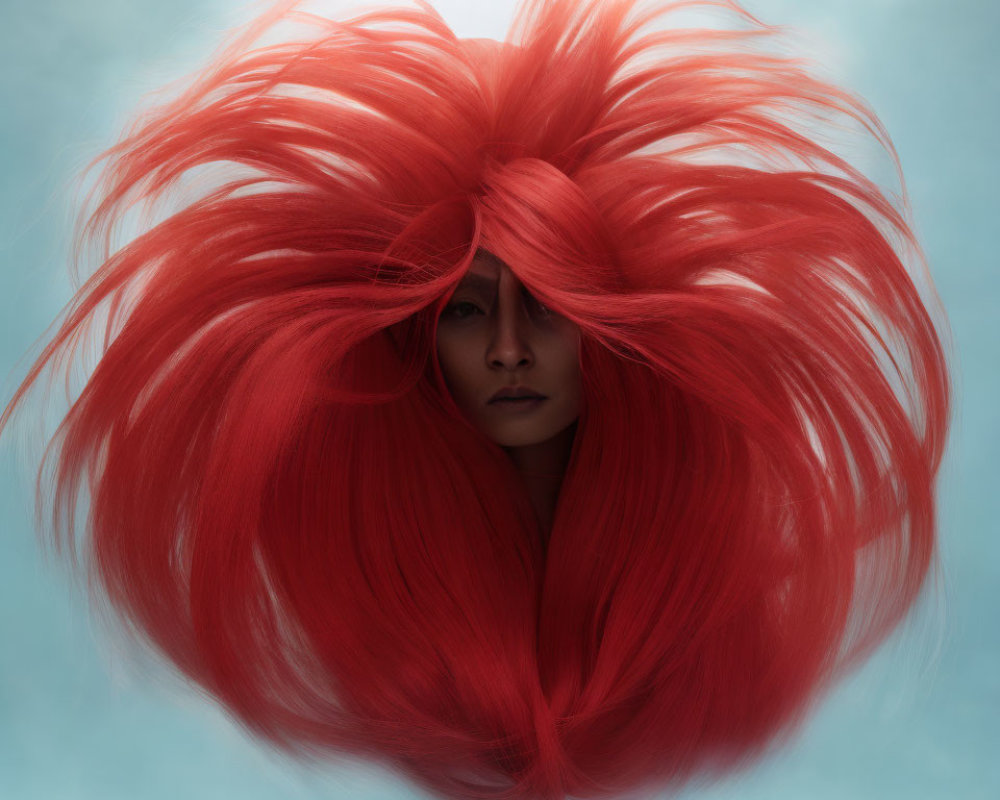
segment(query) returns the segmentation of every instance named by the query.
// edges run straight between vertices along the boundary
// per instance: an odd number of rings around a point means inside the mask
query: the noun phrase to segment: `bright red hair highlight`
[[[863,126],[896,158],[878,119],[858,100],[755,45],[772,32],[729,2],[740,30],[673,30],[660,23],[679,7],[711,3],[639,3],[634,0],[527,0],[505,43],[458,39],[429,7],[379,9],[342,22],[295,14],[318,29],[314,38],[251,49],[258,36],[292,9],[281,7],[257,21],[175,101],[152,111],[111,151],[82,239],[110,240],[131,207],[161,199],[200,166],[222,161],[244,170],[113,251],[80,290],[60,327],[0,418],[1,428],[43,372],[71,354],[106,312],[100,360],[46,452],[55,459],[53,526],[62,543],[75,542],[74,508],[84,488],[91,500],[83,542],[94,576],[124,619],[257,734],[298,754],[348,753],[386,763],[437,794],[457,798],[606,797],[744,763],[800,719],[812,698],[881,642],[914,603],[935,556],[934,485],[947,430],[949,386],[941,345],[928,311],[934,290],[914,285],[923,256],[903,212],[870,180],[815,139],[814,126],[837,120]],[[480,247],[502,258],[539,299],[581,327],[584,406],[551,533],[539,530],[520,480],[501,449],[467,424],[448,395],[433,353],[437,313]]]

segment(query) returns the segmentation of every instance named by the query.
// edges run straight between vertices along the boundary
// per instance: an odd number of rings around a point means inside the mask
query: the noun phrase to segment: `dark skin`
[[[521,476],[546,539],[553,523],[559,492],[572,449],[580,403],[581,384],[579,368],[580,331],[574,323],[549,309],[532,296],[506,264],[490,254],[480,252],[451,297],[437,324],[437,356],[452,397],[468,419],[506,452]],[[536,400],[525,402],[498,401],[496,392],[515,389],[532,392]]]
[[[534,445],[505,449],[521,476],[534,509],[546,542],[550,537],[560,490],[571,453],[576,427],[575,423],[548,440]]]

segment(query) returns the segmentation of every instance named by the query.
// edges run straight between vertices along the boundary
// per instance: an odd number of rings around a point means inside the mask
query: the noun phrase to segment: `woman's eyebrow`
[[[497,278],[479,274],[469,273],[460,282],[459,287],[469,289],[479,289],[489,292],[495,290],[497,283]]]

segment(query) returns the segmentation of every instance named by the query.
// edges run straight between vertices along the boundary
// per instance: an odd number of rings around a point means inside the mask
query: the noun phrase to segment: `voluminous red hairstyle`
[[[80,241],[105,241],[105,262],[79,290],[58,330],[0,418],[3,426],[38,378],[74,353],[99,321],[100,360],[51,442],[56,539],[78,545],[77,504],[84,489],[90,501],[82,545],[99,586],[129,624],[257,734],[297,754],[349,753],[390,765],[439,795],[460,798],[606,797],[744,763],[800,719],[811,698],[887,636],[916,598],[935,556],[934,485],[947,429],[948,387],[943,351],[926,307],[935,301],[904,207],[819,140],[818,130],[865,128],[899,165],[885,132],[865,104],[761,46],[773,32],[729,2],[733,30],[674,29],[663,23],[684,2],[526,0],[505,42],[458,39],[430,7],[378,9],[341,23],[279,7],[255,23],[175,100],[152,110],[111,150]],[[538,298],[582,329],[583,408],[551,535],[539,530],[523,487],[503,451],[464,420],[448,394],[434,355],[436,316],[480,247],[500,257]],[[132,207],[168,198],[219,161],[230,175],[115,250],[109,243]],[[288,17],[315,27],[303,40],[252,48],[273,24]]]

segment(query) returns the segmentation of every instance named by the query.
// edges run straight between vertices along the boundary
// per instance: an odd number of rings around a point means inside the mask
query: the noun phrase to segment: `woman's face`
[[[569,320],[548,310],[533,298],[504,263],[489,254],[478,254],[439,318],[437,332],[437,354],[446,383],[457,405],[474,425],[499,445],[506,447],[520,447],[542,443],[562,432],[578,418],[580,405],[579,328]],[[496,398],[498,392],[514,389],[534,393],[532,399],[508,400]]]

